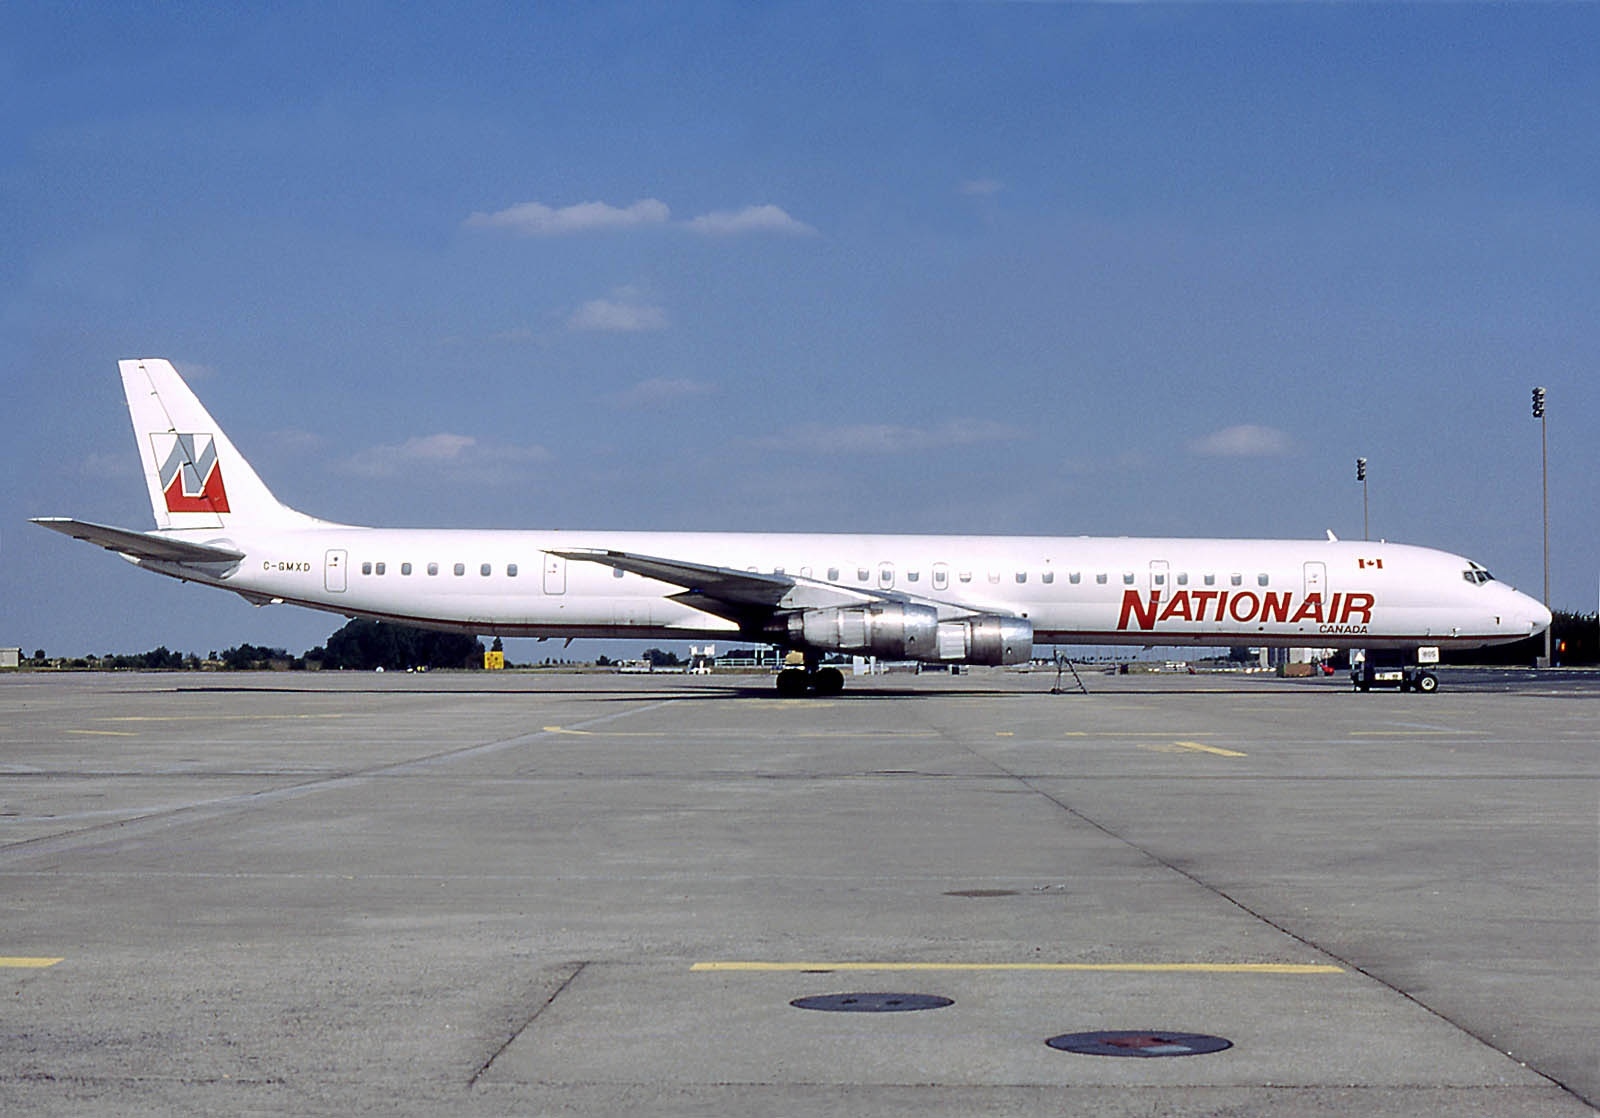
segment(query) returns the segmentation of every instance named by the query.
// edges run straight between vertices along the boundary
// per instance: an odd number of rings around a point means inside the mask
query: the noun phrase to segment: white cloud
[[[586,202],[560,208],[553,208],[537,202],[526,202],[492,213],[475,212],[465,222],[469,228],[505,230],[525,236],[555,236],[665,224],[671,214],[666,204],[654,199],[642,199],[625,208],[618,208],[602,202]]]
[[[607,397],[610,403],[619,408],[648,408],[672,403],[684,399],[708,394],[715,390],[713,385],[688,378],[653,378],[638,383],[623,391]]]
[[[413,477],[420,481],[430,476],[484,482],[509,480],[518,474],[522,466],[549,460],[550,452],[542,447],[482,443],[476,437],[449,433],[439,433],[407,439],[404,443],[370,447],[354,454],[342,464],[346,472],[373,479]]]
[[[755,444],[763,448],[823,455],[896,454],[1006,441],[1022,435],[1016,428],[995,421],[963,419],[951,421],[936,428],[922,428],[888,424],[849,424],[845,425],[803,424],[788,432],[755,440]]]
[[[671,211],[666,204],[653,198],[640,200],[623,209],[603,202],[586,202],[558,208],[532,201],[520,203],[497,212],[473,212],[464,223],[467,228],[504,231],[528,237],[547,237],[668,225]],[[779,206],[767,204],[709,213],[673,225],[700,234],[726,236],[769,233],[800,236],[815,235],[816,229],[796,219]]]
[[[804,236],[816,234],[814,228],[792,217],[779,206],[768,204],[748,207],[735,211],[718,211],[694,218],[686,224],[693,232],[710,235],[736,235],[750,233],[773,233]]]
[[[1274,428],[1250,424],[1224,428],[1191,442],[1190,449],[1195,454],[1213,457],[1271,457],[1284,455],[1291,450],[1291,440],[1285,432]]]
[[[661,307],[624,300],[596,299],[583,304],[568,318],[567,327],[574,331],[622,333],[648,332],[666,329],[669,323],[666,313]]]

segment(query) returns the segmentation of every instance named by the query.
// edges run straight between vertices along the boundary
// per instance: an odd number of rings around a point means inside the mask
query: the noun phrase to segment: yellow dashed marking
[[[0,956],[0,968],[44,968],[53,966],[63,961],[61,957],[10,957]]]
[[[1177,741],[1172,744],[1184,750],[1203,752],[1219,756],[1230,757],[1245,757],[1245,753],[1192,741]]]

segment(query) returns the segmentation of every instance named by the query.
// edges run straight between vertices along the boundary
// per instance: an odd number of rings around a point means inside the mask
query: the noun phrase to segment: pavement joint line
[[[1329,964],[1246,963],[986,963],[964,962],[784,962],[727,961],[694,963],[690,972],[794,973],[799,972],[993,972],[1120,973],[1303,975],[1345,974],[1345,967]]]
[[[28,968],[35,969],[51,967],[65,960],[59,957],[34,957],[12,956],[0,956],[0,968]]]

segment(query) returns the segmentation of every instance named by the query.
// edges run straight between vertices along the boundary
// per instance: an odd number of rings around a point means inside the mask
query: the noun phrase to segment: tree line
[[[221,651],[212,650],[204,660],[197,653],[181,653],[164,646],[142,653],[51,659],[39,648],[29,660],[29,666],[108,670],[181,671],[217,670],[238,671],[263,670],[337,670],[482,669],[485,647],[477,637],[467,634],[445,633],[378,621],[354,619],[332,634],[325,643],[296,656],[285,649],[244,643]]]

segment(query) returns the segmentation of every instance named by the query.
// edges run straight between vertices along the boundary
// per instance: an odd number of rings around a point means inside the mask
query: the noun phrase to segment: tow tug
[[[1394,687],[1403,692],[1414,690],[1421,693],[1434,693],[1438,687],[1438,677],[1433,669],[1439,662],[1439,648],[1435,646],[1423,646],[1412,651],[1383,649],[1353,650],[1351,657],[1351,678],[1353,689],[1363,692],[1376,688]]]

